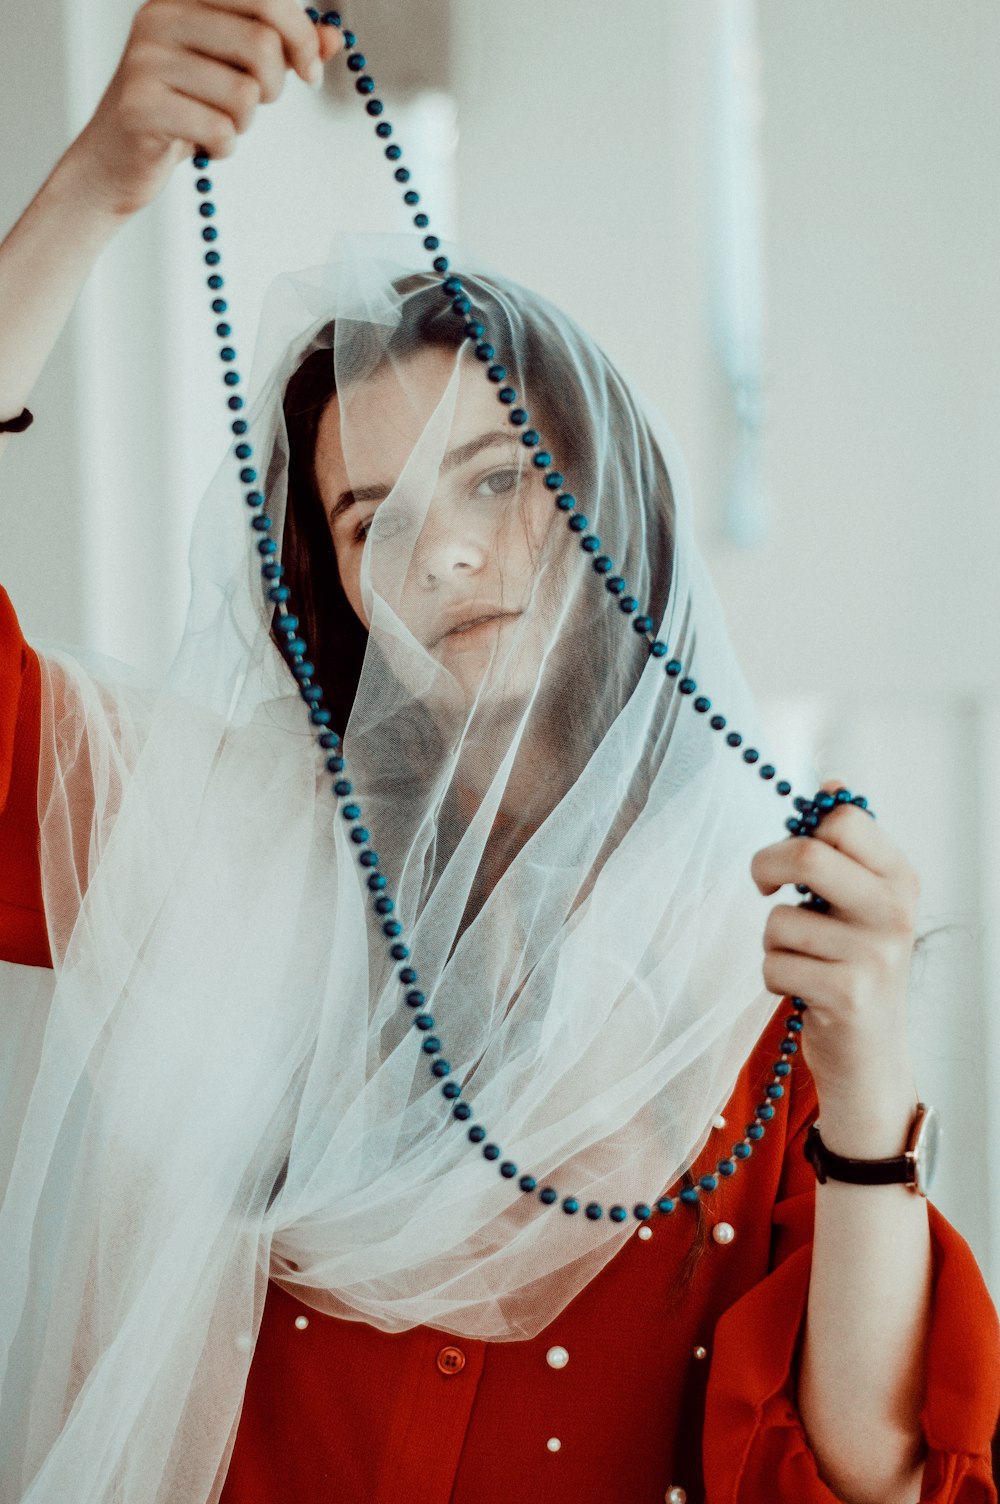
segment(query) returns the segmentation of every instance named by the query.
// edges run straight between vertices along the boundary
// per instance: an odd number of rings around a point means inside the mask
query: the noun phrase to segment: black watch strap
[[[912,1156],[906,1153],[889,1158],[870,1160],[855,1159],[835,1154],[823,1143],[817,1124],[813,1123],[807,1133],[804,1148],[805,1157],[813,1166],[820,1184],[829,1178],[854,1184],[914,1184],[916,1177],[915,1163]]]
[[[11,432],[16,433],[23,432],[33,421],[33,414],[25,407],[17,417],[7,420],[0,420],[0,432]]]

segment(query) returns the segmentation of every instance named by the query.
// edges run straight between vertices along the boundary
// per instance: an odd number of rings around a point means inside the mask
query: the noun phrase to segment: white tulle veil
[[[568,1216],[519,1188],[521,1174],[606,1208],[655,1198],[692,1163],[777,1000],[762,987],[762,933],[769,908],[748,874],[753,852],[781,836],[788,805],[709,721],[716,712],[759,749],[759,722],[693,533],[689,485],[669,428],[571,318],[451,246],[449,252],[500,361],[565,480],[551,490],[434,276],[419,271],[409,240],[345,237],[324,265],[280,277],[265,301],[245,412],[258,480],[241,484],[229,452],[202,502],[191,549],[192,597],[183,642],[163,684],[153,687],[61,648],[42,651],[41,863],[53,971],[12,979],[0,1139],[2,1497],[48,1504],[194,1504],[218,1498],[269,1277],[318,1310],[395,1332],[421,1324],[482,1340],[532,1337],[614,1256],[637,1224]],[[243,491],[260,487],[320,683],[326,677],[359,818],[346,819],[300,689],[281,651]],[[344,602],[329,526],[332,474],[317,477],[307,439],[320,424],[358,502],[342,517],[371,525],[358,576],[368,633]],[[361,850],[375,849],[441,1051],[424,1051]],[[592,566],[604,551],[712,709],[698,711]],[[588,554],[555,500],[570,491],[600,547]],[[467,1134],[477,1123],[519,1169],[506,1179]],[[337,397],[303,414],[305,364]],[[508,613],[504,626],[440,635],[486,609]],[[458,1083],[474,1114],[457,1120],[445,1083]]]

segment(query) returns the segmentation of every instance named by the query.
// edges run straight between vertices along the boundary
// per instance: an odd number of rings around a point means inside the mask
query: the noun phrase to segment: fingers
[[[320,48],[317,30],[296,0],[198,0],[203,7],[221,11],[229,22],[234,15],[246,17],[272,28],[280,37],[286,62],[308,83],[313,63],[321,61]]]

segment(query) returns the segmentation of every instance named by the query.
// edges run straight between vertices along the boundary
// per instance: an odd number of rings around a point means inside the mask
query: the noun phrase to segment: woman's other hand
[[[96,207],[124,217],[134,213],[156,198],[178,162],[202,146],[212,158],[226,157],[235,150],[235,136],[248,130],[258,105],[276,100],[283,89],[286,70],[292,68],[307,82],[317,81],[323,64],[343,47],[343,37],[334,26],[313,24],[296,0],[146,0],[136,13],[120,62],[94,114],[65,155],[75,158],[81,185]]]
[[[802,1048],[816,1084],[823,1115],[868,1117],[876,1105],[911,1099],[914,1088],[907,1027],[907,995],[920,889],[919,876],[876,821],[862,809],[846,802],[829,812],[811,838],[792,837],[756,852],[750,871],[758,889],[767,897],[785,884],[803,883],[831,904],[825,914],[786,903],[774,906],[764,930],[763,979],[768,989],[776,994],[802,997],[807,1004]],[[830,793],[845,785],[843,780],[828,779],[821,787]]]

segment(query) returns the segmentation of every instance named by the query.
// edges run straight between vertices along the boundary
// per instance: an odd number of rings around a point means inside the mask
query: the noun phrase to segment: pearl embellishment
[[[554,1346],[547,1351],[546,1360],[550,1367],[554,1369],[560,1369],[565,1368],[569,1361],[569,1353],[563,1346]]]
[[[687,1504],[687,1495],[685,1490],[681,1487],[676,1485],[670,1487],[664,1496],[665,1504]]]
[[[561,1447],[561,1442],[559,1438],[553,1437],[548,1439],[546,1445],[549,1452],[554,1453],[559,1451]]]
[[[712,1232],[713,1239],[720,1245],[727,1245],[731,1243],[735,1236],[735,1230],[731,1224],[723,1221],[718,1223],[713,1227]]]
[[[638,1236],[641,1240],[646,1241],[652,1237],[652,1229],[647,1226],[641,1226],[638,1231]]]
[[[299,1330],[305,1330],[309,1324],[309,1318],[304,1315],[300,1315],[295,1318],[294,1326]]]
[[[707,1356],[707,1349],[701,1345],[697,1345],[693,1350],[693,1355],[696,1360],[704,1360]]]
[[[720,1114],[715,1116],[713,1120],[713,1127],[716,1129],[723,1129],[726,1125],[726,1118]]]

